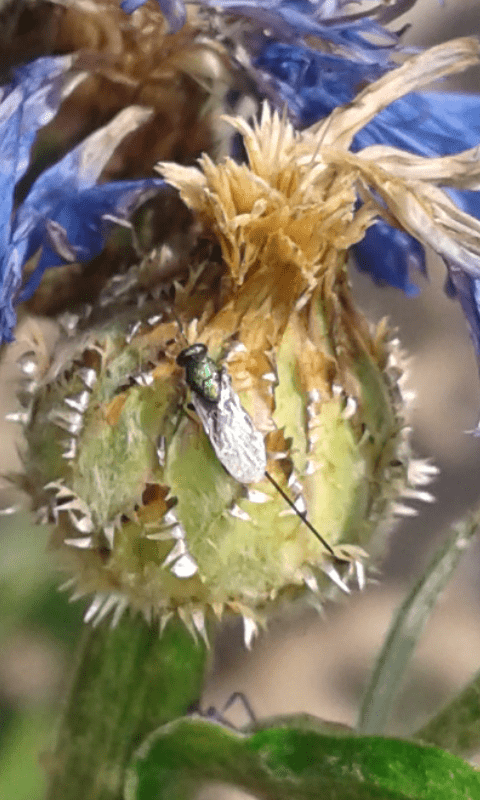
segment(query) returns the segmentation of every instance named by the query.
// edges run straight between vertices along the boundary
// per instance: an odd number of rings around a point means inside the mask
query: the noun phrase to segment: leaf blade
[[[389,632],[363,699],[356,727],[357,733],[374,735],[383,733],[392,710],[395,697],[398,692],[405,670],[432,611],[464,552],[477,531],[479,522],[479,511],[469,515],[455,526],[456,532],[438,551],[427,569],[412,590],[400,608]]]
[[[126,800],[165,800],[179,796],[177,788],[211,781],[232,784],[258,797],[279,800],[310,800],[320,797],[324,800],[457,800],[476,797],[480,791],[480,776],[474,769],[457,757],[436,748],[400,740],[346,735],[325,735],[307,716],[303,724],[296,716],[291,723],[286,717],[277,725],[266,726],[247,734],[227,728],[199,717],[191,717],[177,720],[155,731],[138,750],[129,772],[125,795]]]

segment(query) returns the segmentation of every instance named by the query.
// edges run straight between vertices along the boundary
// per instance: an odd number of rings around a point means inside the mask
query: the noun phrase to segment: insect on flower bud
[[[398,372],[381,372],[392,352],[385,336],[376,342],[378,363],[364,352],[361,375],[348,374],[349,386],[357,382],[357,398],[353,407],[344,388],[333,379],[331,359],[311,340],[319,314],[311,305],[284,333],[277,352],[260,356],[226,341],[223,359],[217,344],[215,360],[206,344],[181,345],[177,321],[166,310],[159,315],[157,302],[154,314],[147,303],[134,321],[122,323],[120,318],[60,343],[53,364],[35,386],[30,421],[24,426],[30,453],[25,481],[41,519],[55,524],[51,542],[77,596],[91,596],[86,618],[95,622],[109,614],[115,623],[128,607],[163,626],[172,614],[179,615],[193,633],[205,636],[205,614],[234,612],[245,617],[248,642],[268,609],[282,600],[306,595],[319,604],[332,591],[332,579],[345,591],[350,574],[363,575],[364,548],[380,519],[388,515],[391,502],[407,484],[408,455],[398,401]],[[384,403],[382,442],[371,425]],[[265,475],[266,471],[298,508],[295,514]],[[207,340],[220,339],[214,317],[201,336]],[[176,311],[188,320],[190,296],[186,291]],[[304,523],[307,519],[325,540],[323,547]],[[187,410],[190,398],[196,413]],[[366,407],[366,397],[377,409]]]

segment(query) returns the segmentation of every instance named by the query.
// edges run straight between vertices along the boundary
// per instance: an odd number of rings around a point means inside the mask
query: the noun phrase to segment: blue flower
[[[30,298],[38,285],[46,268],[72,261],[86,262],[100,252],[110,229],[115,222],[125,223],[137,206],[164,185],[162,179],[152,178],[95,185],[105,164],[120,141],[150,116],[150,111],[133,107],[122,112],[106,126],[90,136],[37,178],[22,204],[14,211],[14,193],[16,185],[28,169],[31,146],[39,129],[53,118],[65,92],[75,84],[65,87],[64,75],[72,63],[72,57],[39,59],[17,70],[12,83],[2,90],[0,109],[1,160],[0,185],[0,210],[2,225],[0,244],[0,341],[12,341],[16,318],[14,303]],[[27,283],[21,289],[23,265],[40,249],[39,260]]]
[[[267,78],[271,102],[280,109],[287,105],[291,117],[298,128],[308,127],[329,114],[338,106],[350,102],[362,86],[378,79],[386,72],[385,68],[380,65],[354,61],[339,56],[321,53],[308,47],[264,40],[264,45],[253,63],[254,68]]]

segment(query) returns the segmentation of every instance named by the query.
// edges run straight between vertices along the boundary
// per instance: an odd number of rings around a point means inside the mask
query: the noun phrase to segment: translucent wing
[[[241,405],[239,398],[233,389],[228,373],[222,369],[220,373],[220,396],[218,401],[214,403],[207,401],[198,393],[192,391],[192,401],[195,409],[202,422],[205,431],[220,462],[231,476],[238,481],[245,484],[258,482],[263,479],[266,468],[266,454],[263,436],[255,427],[249,415]]]

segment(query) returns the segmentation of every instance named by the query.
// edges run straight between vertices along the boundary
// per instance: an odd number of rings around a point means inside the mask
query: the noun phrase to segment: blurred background
[[[233,691],[244,692],[257,717],[304,711],[332,721],[354,724],[361,696],[394,613],[448,531],[448,525],[479,500],[480,440],[465,433],[476,426],[480,413],[480,386],[477,367],[460,308],[443,294],[444,268],[435,258],[428,259],[429,283],[420,279],[421,297],[408,299],[394,289],[379,289],[366,277],[352,270],[352,279],[359,304],[371,321],[388,316],[409,356],[409,386],[416,394],[411,414],[416,454],[431,458],[441,471],[431,489],[437,498],[435,504],[418,506],[418,515],[399,522],[392,536],[390,552],[382,566],[378,583],[327,609],[323,619],[311,610],[273,621],[249,653],[244,650],[240,625],[228,624],[219,635],[203,703],[221,709]],[[68,603],[68,596],[57,592],[58,578],[45,551],[48,531],[34,527],[26,512],[0,517],[0,796],[6,800],[36,800],[43,796],[46,755],[54,740],[54,726],[68,681],[75,645],[81,625],[82,603]],[[475,547],[462,562],[426,630],[399,695],[398,710],[391,724],[391,734],[406,733],[416,728],[452,696],[480,667],[480,547]],[[447,0],[442,7],[436,0],[418,0],[416,7],[399,21],[413,23],[404,40],[413,45],[432,45],[456,36],[478,33],[478,0]],[[6,351],[0,370],[0,417],[15,409],[16,346]],[[1,422],[0,473],[20,469],[18,425]],[[479,70],[449,83],[449,87],[479,91]],[[237,725],[247,722],[245,711],[236,706],[228,716]],[[16,501],[6,483],[0,494],[0,507]],[[224,797],[218,790],[209,789],[204,798]],[[45,326],[46,337],[56,335],[52,322]]]

